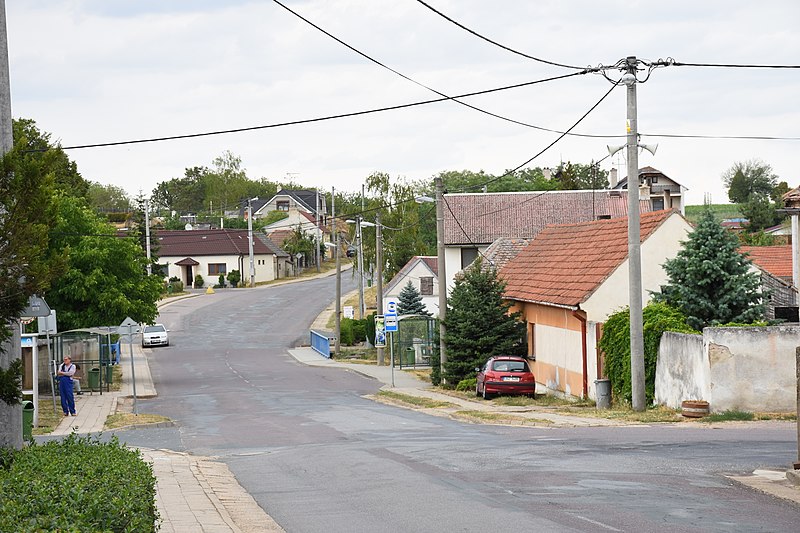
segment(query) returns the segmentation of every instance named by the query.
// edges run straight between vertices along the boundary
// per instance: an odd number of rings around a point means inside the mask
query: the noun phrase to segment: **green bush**
[[[358,343],[366,341],[366,327],[367,318],[362,320],[353,320],[353,329],[354,343]]]
[[[340,345],[352,346],[354,343],[354,320],[347,318],[342,318],[340,324]]]
[[[241,275],[239,269],[233,270],[227,274],[227,279],[231,286],[235,288],[237,287],[241,280]]]
[[[218,279],[218,283],[219,287],[224,288],[225,286],[225,276],[224,274],[220,274]]]
[[[115,436],[110,442],[102,442],[96,437],[83,437],[73,434],[61,441],[52,441],[8,454],[4,454],[0,464],[0,531],[108,531],[153,532],[158,515],[155,505],[155,479],[151,466],[143,461],[139,451],[129,449],[119,443]]]
[[[476,390],[477,378],[469,378],[460,381],[457,385],[456,388],[457,391],[472,391]]]
[[[197,288],[202,288],[204,285],[204,279],[202,275],[198,274],[197,274],[194,279],[194,287]]]
[[[175,293],[179,293],[184,291],[184,285],[182,281],[178,280],[174,281],[170,281],[169,286],[171,289],[171,291],[168,287],[168,292]]]
[[[600,349],[605,353],[605,369],[612,386],[612,394],[615,399],[631,402],[630,331],[629,308],[610,315],[604,326],[602,337],[599,344]],[[685,316],[679,311],[663,303],[651,303],[643,309],[644,362],[645,366],[645,392],[647,405],[654,400],[655,376],[659,345],[662,334],[666,331],[685,333],[699,333],[687,325]]]
[[[365,334],[367,339],[371,345],[375,346],[375,320],[376,312],[372,312],[365,320]]]

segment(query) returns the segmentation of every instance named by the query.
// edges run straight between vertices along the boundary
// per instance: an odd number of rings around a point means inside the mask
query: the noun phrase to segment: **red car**
[[[497,356],[489,359],[482,368],[476,368],[477,376],[476,395],[487,399],[496,394],[506,394],[527,395],[535,398],[536,384],[535,377],[529,368],[527,360],[521,357],[511,356]]]

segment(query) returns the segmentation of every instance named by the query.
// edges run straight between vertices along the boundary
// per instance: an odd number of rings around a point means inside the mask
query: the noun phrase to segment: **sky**
[[[6,3],[13,117],[31,118],[64,147],[191,134],[266,125],[348,113],[427,100],[438,95],[362,57],[270,0],[25,0]],[[559,135],[502,120],[450,100],[408,108],[313,123],[178,140],[67,150],[85,179],[148,195],[159,182],[183,176],[185,167],[208,165],[227,150],[238,156],[251,179],[291,180],[304,186],[356,192],[373,171],[418,181],[447,170],[482,170],[496,175],[522,164],[555,140]],[[682,63],[800,64],[800,1],[694,1],[426,0],[428,4],[470,29],[516,51],[548,61],[579,67],[612,66],[628,55],[650,61],[671,58]],[[688,205],[728,201],[721,174],[736,162],[756,158],[770,164],[780,179],[798,187],[797,156],[800,146],[800,69],[753,69],[672,66],[654,69],[647,80],[637,84],[640,142],[659,145],[655,156],[643,151],[638,163],[655,167],[686,187]],[[373,59],[441,93],[451,96],[560,76],[580,71],[537,62],[478,38],[414,0],[283,0],[286,6]],[[562,131],[573,125],[613,87],[603,75],[591,73],[462,99],[474,107],[530,125]],[[607,146],[625,143],[626,91],[622,85],[614,90],[574,129],[575,133],[620,136],[616,138],[565,137],[528,165],[553,168],[561,162],[586,163],[606,157]],[[794,137],[789,140],[692,139],[660,137],[655,134]],[[601,161],[602,169],[616,167],[626,176],[623,154]],[[615,81],[622,73],[612,68],[605,71]]]

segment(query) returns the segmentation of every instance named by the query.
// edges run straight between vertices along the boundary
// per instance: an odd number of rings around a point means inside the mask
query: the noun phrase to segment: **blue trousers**
[[[70,377],[60,376],[58,380],[59,386],[59,393],[61,400],[62,409],[65,415],[70,414],[76,414],[73,390],[73,383]]]

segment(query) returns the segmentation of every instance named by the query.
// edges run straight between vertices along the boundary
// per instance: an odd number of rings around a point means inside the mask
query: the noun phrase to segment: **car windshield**
[[[165,332],[165,330],[164,326],[159,325],[155,325],[153,326],[146,326],[144,330],[144,333],[158,333]]]
[[[492,365],[492,370],[496,371],[505,372],[524,372],[528,371],[527,365],[524,361],[502,360],[494,361]]]

